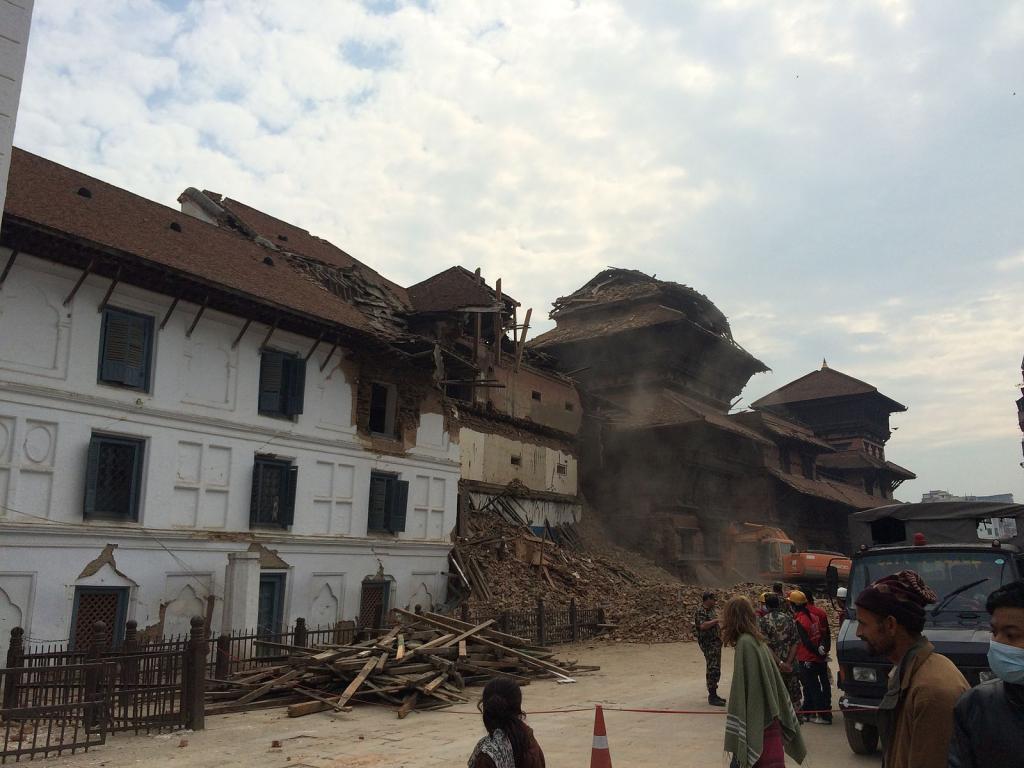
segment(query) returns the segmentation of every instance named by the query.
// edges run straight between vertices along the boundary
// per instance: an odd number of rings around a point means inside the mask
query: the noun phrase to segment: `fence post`
[[[124,651],[125,657],[121,662],[122,675],[121,680],[123,687],[135,686],[138,681],[138,674],[139,660],[137,655],[140,649],[137,628],[137,622],[133,620],[128,620],[125,628]],[[125,690],[125,695],[121,697],[123,706],[130,702],[130,694]]]
[[[2,704],[3,708],[13,708],[17,706],[17,688],[19,683],[18,674],[11,670],[22,666],[24,654],[24,629],[20,627],[13,627],[10,633],[10,643],[6,660],[7,671],[5,671]]]
[[[537,615],[536,619],[537,631],[537,638],[538,644],[542,646],[546,644],[546,635],[544,602],[543,598],[537,598]]]
[[[604,626],[602,626],[606,624],[606,619],[605,610],[603,606],[597,608],[597,622],[599,626],[595,628],[595,633],[598,633],[604,630]]]
[[[87,702],[96,702],[99,697],[100,690],[100,664],[102,655],[106,649],[107,628],[104,622],[98,621],[93,624],[93,633],[86,654],[87,666],[84,677],[85,689],[84,694]],[[102,712],[102,705],[97,703],[91,703],[86,705],[83,715],[85,729],[89,731],[95,728],[99,719],[98,714]]]
[[[469,623],[469,607],[467,602],[463,602],[460,609],[461,615],[461,621]]]
[[[205,669],[208,646],[205,635],[204,618],[195,615],[191,620],[191,632],[185,655],[184,669],[186,677],[186,707],[185,718],[187,727],[196,731],[205,729]]]
[[[574,597],[570,599],[569,608],[569,619],[571,630],[571,638],[573,642],[577,642],[579,639],[579,628],[577,610],[577,605]]]
[[[308,647],[308,632],[305,618],[301,617],[297,617],[295,622],[293,642],[295,646],[302,647]]]
[[[216,638],[215,669],[214,677],[220,680],[226,680],[230,673],[230,636],[222,633]]]

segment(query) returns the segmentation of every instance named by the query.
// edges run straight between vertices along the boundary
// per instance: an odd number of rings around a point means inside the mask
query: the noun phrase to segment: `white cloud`
[[[548,305],[609,264],[635,267],[696,286],[731,316],[737,340],[776,371],[753,382],[750,396],[817,367],[822,357],[909,400],[897,442],[1003,439],[1014,423],[1004,419],[1004,361],[1021,357],[1013,305],[1024,280],[1017,219],[1024,167],[1018,132],[1021,13],[983,5],[945,6],[902,0],[858,4],[721,2],[682,4],[651,0],[390,2],[235,0],[165,4],[144,0],[118,4],[66,0],[37,4],[16,137],[17,144],[171,205],[187,185],[223,192],[322,235],[405,285],[456,263],[477,267],[534,310],[535,329],[544,330]]]

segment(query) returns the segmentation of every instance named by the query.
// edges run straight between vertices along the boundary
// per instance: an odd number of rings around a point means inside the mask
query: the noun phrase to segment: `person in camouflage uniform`
[[[721,659],[722,643],[719,626],[719,620],[716,614],[716,596],[710,592],[705,592],[702,597],[702,604],[695,613],[694,624],[698,644],[706,659],[706,678],[709,704],[716,706],[726,706],[726,700],[720,697],[717,690],[721,675]]]
[[[802,702],[800,682],[795,660],[797,648],[800,640],[796,623],[788,609],[777,594],[769,594],[766,599],[767,613],[759,619],[759,627],[766,640],[768,646],[779,665],[779,669],[786,684],[795,710],[799,713]]]

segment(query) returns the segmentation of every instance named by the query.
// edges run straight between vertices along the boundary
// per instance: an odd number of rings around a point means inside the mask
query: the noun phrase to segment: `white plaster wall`
[[[166,634],[186,632],[196,609],[203,615],[209,596],[213,595],[212,630],[220,630],[225,570],[228,552],[248,549],[249,543],[197,538],[179,533],[147,534],[141,531],[116,534],[39,530],[37,525],[5,529],[0,576],[0,621],[8,613],[7,604],[18,604],[29,635],[34,641],[64,641],[69,634],[75,587],[83,585],[126,586],[130,591],[128,616],[144,628],[159,622],[161,605],[165,605],[164,628]],[[428,585],[434,607],[444,602],[448,547],[440,543],[410,543],[370,544],[368,540],[292,539],[287,540],[261,540],[291,566],[286,572],[285,621],[290,624],[301,615],[312,626],[358,616],[362,580],[377,573],[380,566],[395,579],[395,598],[400,608],[424,603],[424,584]],[[91,578],[79,579],[83,569],[100,554],[107,543],[117,544],[114,554],[117,574],[107,565]],[[27,590],[19,593],[11,586],[18,578],[30,589],[33,579],[38,586],[33,600]]]
[[[500,435],[479,432],[462,428],[459,437],[463,479],[501,485],[505,485],[515,478],[531,489],[576,496],[578,489],[578,464],[576,458],[569,453],[545,446],[532,443],[516,441]],[[520,465],[512,465],[511,456],[518,456],[522,459]],[[559,464],[566,466],[566,475],[561,475],[556,471]]]
[[[128,559],[139,585],[132,603],[141,627],[154,622],[160,603],[178,599],[181,610],[194,598],[170,574],[200,572],[218,595],[228,549],[258,537],[274,549],[293,547],[294,569],[289,588],[289,616],[304,615],[320,588],[310,582],[312,573],[336,574],[331,591],[347,619],[357,611],[360,579],[377,571],[376,552],[389,552],[400,601],[414,570],[442,574],[447,570],[446,546],[455,523],[459,473],[459,446],[448,439],[441,416],[424,413],[417,436],[422,442],[404,456],[384,456],[366,451],[352,424],[352,383],[335,363],[318,370],[329,349],[323,344],[308,362],[304,413],[293,420],[258,415],[259,348],[269,328],[254,323],[235,350],[230,345],[245,321],[207,310],[190,339],[184,336],[199,308],[180,302],[164,330],[156,332],[151,392],[144,393],[97,383],[101,315],[96,310],[110,282],[90,276],[67,307],[61,305],[79,273],[21,253],[0,294],[0,590],[6,573],[37,574],[35,607],[21,605],[37,637],[63,633],[76,577],[106,541],[123,543],[117,554]],[[93,431],[136,437],[147,442],[139,522],[82,521],[86,450]],[[298,469],[295,523],[290,531],[248,529],[252,466],[256,453],[272,453],[293,460]],[[370,472],[374,469],[396,473],[411,484],[406,531],[400,535],[366,535]],[[158,326],[172,299],[126,286],[117,286],[109,305],[153,315]],[[276,332],[269,346],[306,355],[314,340]],[[193,559],[186,571],[174,558],[184,554]],[[338,596],[337,574],[344,574],[344,593]],[[154,542],[161,541],[175,553],[170,555]],[[321,614],[330,599],[321,595]],[[61,536],[60,551],[50,543]],[[197,586],[194,599],[206,599]],[[217,545],[218,537],[236,542]],[[92,542],[81,551],[80,539]]]
[[[34,0],[0,0],[0,211],[2,211],[6,193],[11,156],[11,150],[25,66],[31,18]]]

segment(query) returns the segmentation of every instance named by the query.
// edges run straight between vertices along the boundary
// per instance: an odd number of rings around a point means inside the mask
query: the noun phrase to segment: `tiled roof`
[[[476,307],[496,305],[496,291],[478,280],[474,273],[460,266],[454,266],[446,270],[408,288],[408,296],[415,312],[448,312],[467,307]],[[503,304],[518,306],[518,302],[503,293]]]
[[[747,411],[730,415],[730,418],[743,424],[753,429],[760,429],[772,436],[805,444],[813,447],[823,452],[831,453],[835,449],[826,442],[816,437],[811,429],[795,422],[765,411]]]
[[[256,302],[289,310],[316,320],[386,337],[389,329],[373,321],[354,304],[339,297],[311,279],[282,254],[277,254],[236,232],[209,224],[67,167],[17,148],[13,149],[4,218],[5,229],[12,225],[26,225],[62,238],[72,237],[101,250],[112,250],[212,286],[223,288]]]
[[[858,510],[869,509],[893,503],[892,501],[884,498],[872,496],[852,486],[841,483],[825,480],[814,480],[798,475],[787,473],[777,469],[768,467],[766,471],[780,481],[794,490],[802,494],[813,496],[834,502],[840,503]]]
[[[814,371],[789,383],[754,402],[751,407],[757,408],[798,403],[820,399],[864,395],[876,395],[888,402],[893,412],[906,410],[905,406],[879,393],[876,387],[827,366],[823,366],[820,370]]]
[[[756,432],[732,420],[728,416],[701,402],[675,391],[661,389],[641,399],[635,396],[625,397],[608,396],[610,400],[623,407],[624,414],[610,417],[609,423],[621,429],[649,429],[703,423],[717,429],[741,436],[763,445],[771,445],[770,441]]]
[[[402,304],[408,306],[409,300],[405,288],[387,279],[337,246],[326,240],[311,234],[306,230],[274,217],[231,198],[224,198],[218,201],[220,205],[266,239],[272,242],[283,250],[303,255],[343,269],[358,268],[367,276],[389,289]],[[212,196],[216,194],[203,191],[205,195]]]
[[[621,314],[592,316],[584,320],[562,321],[554,328],[530,340],[530,347],[537,349],[544,349],[596,338],[603,339],[614,335],[671,323],[690,323],[684,312],[664,306],[647,304],[625,308]]]
[[[865,452],[857,450],[850,450],[837,453],[833,455],[823,456],[818,460],[819,465],[826,468],[841,469],[881,469],[904,479],[916,479],[916,474],[892,462],[870,455]]]

